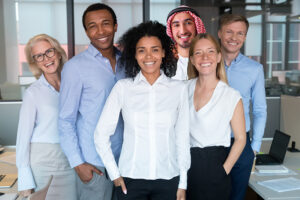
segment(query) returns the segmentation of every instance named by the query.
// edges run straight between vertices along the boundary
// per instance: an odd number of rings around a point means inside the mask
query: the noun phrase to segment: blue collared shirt
[[[225,66],[228,80],[230,86],[239,91],[242,97],[244,108],[246,124],[246,131],[250,131],[250,118],[249,114],[250,106],[250,100],[252,104],[253,128],[252,130],[253,136],[251,145],[253,150],[259,152],[264,132],[266,122],[267,114],[267,109],[265,93],[264,80],[264,73],[263,66],[255,61],[239,53],[239,55],[232,61],[230,66]]]
[[[65,153],[71,166],[74,167],[86,162],[96,166],[104,166],[102,161],[96,151],[94,143],[94,131],[109,93],[117,81],[125,77],[125,69],[117,63],[115,69],[116,73],[114,73],[110,64],[109,59],[105,58],[94,46],[90,44],[88,49],[74,57],[65,64],[62,73],[62,78],[60,92],[60,100],[59,105],[60,109],[59,118],[59,130],[62,149]],[[123,136],[123,121],[120,116],[114,135],[110,137],[111,143],[111,147],[115,157],[118,161],[122,144]],[[120,52],[116,50],[116,58],[118,62],[120,56]]]

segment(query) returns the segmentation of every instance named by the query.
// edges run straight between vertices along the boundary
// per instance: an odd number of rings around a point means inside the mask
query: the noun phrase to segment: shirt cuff
[[[259,152],[260,150],[261,144],[262,142],[261,141],[253,140],[251,146],[254,151]]]
[[[73,156],[68,156],[67,154],[67,157],[69,161],[71,167],[73,168],[79,165],[84,163],[85,162],[80,155],[76,154],[71,155]]]
[[[32,189],[36,188],[36,187],[33,175],[30,167],[24,167],[22,168],[18,168],[18,191],[29,190],[27,189]]]
[[[112,181],[120,177],[121,176],[118,168],[114,163],[108,163],[110,164],[105,164],[105,168],[106,168],[110,178]]]
[[[180,177],[179,184],[178,188],[186,190],[187,188],[187,171],[181,171],[180,173]]]

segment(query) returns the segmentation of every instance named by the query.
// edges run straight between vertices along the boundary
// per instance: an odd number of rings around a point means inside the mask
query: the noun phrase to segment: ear
[[[220,40],[221,36],[221,30],[218,30],[218,37]]]
[[[165,50],[163,48],[162,53],[162,58],[165,58]]]
[[[114,32],[117,32],[118,24],[115,24],[114,27]]]

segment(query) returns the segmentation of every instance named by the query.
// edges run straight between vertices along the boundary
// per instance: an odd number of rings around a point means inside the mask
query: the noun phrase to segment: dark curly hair
[[[136,46],[138,42],[142,37],[147,36],[152,36],[157,37],[160,41],[165,52],[165,56],[162,60],[161,68],[164,72],[166,76],[171,77],[175,75],[176,71],[176,60],[173,54],[174,45],[171,39],[167,36],[166,31],[166,27],[158,22],[156,21],[149,21],[140,24],[130,29],[121,37],[120,41],[124,47],[122,55],[120,59],[121,65],[125,66],[125,70],[126,76],[132,78],[136,76],[139,72],[140,68],[135,58],[136,50]]]

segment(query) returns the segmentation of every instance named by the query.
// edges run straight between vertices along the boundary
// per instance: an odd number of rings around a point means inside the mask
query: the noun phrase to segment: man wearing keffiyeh
[[[174,41],[176,48],[175,47],[176,52],[175,53],[177,58],[178,58],[176,75],[172,78],[179,80],[187,80],[187,70],[188,62],[189,48],[192,40],[197,34],[206,32],[204,25],[198,13],[193,9],[187,6],[182,5],[170,11],[167,18],[167,33],[170,38]]]

